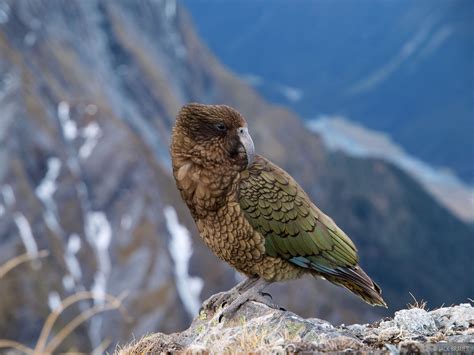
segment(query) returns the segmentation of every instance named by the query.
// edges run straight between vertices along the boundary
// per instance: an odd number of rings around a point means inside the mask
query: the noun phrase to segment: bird
[[[220,317],[232,317],[243,304],[253,300],[275,307],[264,291],[271,283],[299,278],[306,274],[325,279],[334,284],[344,287],[372,306],[387,306],[381,294],[381,288],[360,268],[357,250],[353,242],[335,223],[314,204],[300,185],[284,170],[264,157],[256,153],[246,120],[237,110],[226,105],[210,105],[190,102],[181,108],[172,131],[170,150],[173,174],[177,187],[195,222],[201,238],[217,257],[225,261],[247,278],[229,291],[219,293],[210,301],[214,306],[221,305],[222,313]]]

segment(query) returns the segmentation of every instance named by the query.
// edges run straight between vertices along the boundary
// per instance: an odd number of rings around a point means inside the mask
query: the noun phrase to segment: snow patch
[[[93,116],[98,113],[98,107],[94,104],[90,104],[86,106],[85,111],[88,115]]]
[[[46,211],[44,213],[44,217],[47,224],[49,228],[59,234],[61,233],[61,228],[58,221],[57,216],[57,208],[53,196],[57,188],[56,184],[56,180],[59,175],[61,167],[61,162],[59,158],[54,157],[47,160],[48,169],[44,178],[37,187],[35,191],[38,197],[46,207]]]
[[[91,154],[97,144],[99,139],[102,135],[102,131],[97,123],[98,122],[91,122],[82,130],[81,135],[85,140],[83,144],[79,150],[79,157],[84,160],[88,158]]]
[[[428,43],[422,51],[421,55],[419,56],[425,57],[434,51],[442,45],[454,32],[454,28],[451,26],[445,25],[432,35]]]
[[[277,90],[289,101],[294,103],[300,101],[303,96],[303,92],[300,89],[284,85],[277,85]]]
[[[89,243],[93,248],[96,254],[98,265],[97,270],[94,276],[94,280],[91,289],[94,299],[94,305],[100,305],[104,303],[104,297],[106,293],[107,283],[111,268],[111,263],[108,250],[112,236],[112,230],[104,212],[98,211],[94,212],[88,212],[86,216],[86,223],[85,227],[86,237]],[[94,342],[100,342],[101,336],[102,317],[94,317],[91,321],[90,333],[94,335]]]
[[[4,75],[0,80],[0,100],[3,100],[7,95],[11,94],[16,84],[18,84],[18,78],[16,77],[11,73],[6,72]],[[3,128],[1,133],[0,131],[0,138],[1,140],[6,132]]]
[[[32,46],[36,43],[37,37],[36,33],[33,31],[28,31],[24,38],[24,43],[28,46]]]
[[[132,224],[132,217],[130,215],[126,214],[127,215],[122,216],[121,221],[121,228],[125,230],[129,230],[131,228]]]
[[[77,126],[75,122],[71,119],[70,114],[70,107],[69,103],[65,101],[61,101],[58,105],[57,112],[65,139],[69,141],[74,140],[77,136]]]
[[[252,86],[259,86],[263,84],[264,83],[264,79],[261,77],[257,75],[249,73],[241,75],[241,79],[243,80],[248,84]]]
[[[59,295],[56,291],[53,291],[48,294],[48,305],[51,311],[55,311],[56,310],[60,307],[61,303],[61,299]]]
[[[187,53],[186,47],[184,45],[181,34],[176,30],[175,22],[177,11],[177,5],[176,0],[164,0],[164,22],[167,27],[168,32],[167,41],[174,51],[178,59],[184,59]]]
[[[32,232],[31,226],[26,218],[22,213],[16,212],[13,217],[20,234],[20,236],[24,245],[28,255],[33,258],[36,258],[38,254],[38,248]]]
[[[173,20],[176,15],[176,9],[177,7],[176,0],[166,0],[165,3],[164,13],[168,20]]]
[[[78,253],[81,247],[81,241],[80,237],[76,234],[72,234],[69,239],[67,247],[67,251],[71,252],[74,255]]]
[[[190,233],[184,226],[179,223],[175,209],[169,205],[164,208],[164,214],[166,221],[166,225],[171,237],[169,248],[170,253],[175,265],[175,277],[179,295],[189,315],[193,317],[197,315],[201,304],[199,296],[203,286],[203,280],[198,277],[193,277],[189,275],[189,261],[192,255],[192,245]]]
[[[5,203],[7,207],[9,207],[16,203],[16,201],[14,193],[12,187],[9,185],[4,185],[1,190],[1,193],[3,197]]]
[[[0,24],[5,24],[9,21],[10,11],[10,7],[8,3],[4,2],[3,2],[1,3],[0,4]]]
[[[80,237],[76,234],[72,234],[69,238],[64,255],[66,265],[70,274],[75,281],[79,281],[82,276],[81,268],[78,260],[76,256],[81,247],[81,241]]]
[[[72,275],[65,275],[62,279],[62,284],[65,290],[69,291],[69,292],[73,291],[74,287],[75,287],[75,283],[74,279]]]
[[[58,105],[57,112],[59,119],[64,122],[70,119],[70,108],[69,103],[65,101],[61,101]]]
[[[276,82],[268,80],[266,80],[260,76],[250,73],[240,75],[240,78],[248,84],[254,87],[259,87],[264,86],[270,89],[278,94],[283,96],[286,100],[292,103],[298,102],[302,99],[304,94],[302,90],[298,88]]]
[[[411,39],[405,43],[396,55],[384,65],[370,74],[365,78],[356,83],[347,90],[348,94],[362,93],[370,90],[386,79],[420,48],[425,41],[429,36],[433,24],[433,20],[429,18],[420,28],[418,32]]]
[[[312,130],[319,133],[323,139],[326,146],[332,150],[340,150],[357,157],[372,157],[382,159],[392,163],[400,167],[416,179],[442,204],[463,220],[474,222],[474,188],[464,183],[453,174],[445,169],[435,168],[405,152],[402,147],[393,142],[386,134],[370,130],[360,125],[353,123],[342,117],[321,116],[317,119],[308,122],[308,127]]]
[[[85,224],[86,237],[89,243],[94,249],[96,253],[98,262],[98,269],[94,277],[94,281],[91,292],[97,297],[97,301],[104,302],[98,298],[102,298],[105,295],[106,289],[107,278],[110,272],[111,266],[110,257],[108,251],[112,236],[112,230],[104,212],[98,211],[94,212],[88,212],[86,216],[86,226]]]

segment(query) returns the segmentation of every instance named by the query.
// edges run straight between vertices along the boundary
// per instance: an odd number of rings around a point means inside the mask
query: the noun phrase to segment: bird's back
[[[333,283],[346,287],[369,303],[376,305],[386,305],[381,296],[381,290],[358,265],[358,257],[356,248],[348,236],[327,216],[312,203],[304,191],[291,176],[282,169],[261,156],[257,156],[254,163],[247,170],[242,173],[239,188],[238,200],[246,219],[254,229],[264,237],[266,254],[274,258],[280,258],[311,274],[322,276]]]

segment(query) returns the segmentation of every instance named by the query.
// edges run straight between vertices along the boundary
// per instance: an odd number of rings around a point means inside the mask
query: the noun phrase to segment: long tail
[[[381,306],[387,308],[387,305],[381,295],[382,292],[379,286],[358,266],[352,268],[341,267],[328,274],[323,275],[327,280],[337,285],[343,286],[361,298],[366,302],[374,306]]]

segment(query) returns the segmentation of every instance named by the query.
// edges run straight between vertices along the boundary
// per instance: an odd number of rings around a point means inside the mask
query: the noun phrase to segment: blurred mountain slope
[[[188,14],[173,1],[119,1],[11,0],[1,2],[0,48],[0,258],[2,262],[27,250],[31,255],[42,249],[49,249],[53,255],[37,264],[21,266],[0,281],[0,335],[32,344],[47,314],[55,307],[55,299],[83,290],[92,290],[95,294],[128,292],[125,304],[134,320],[130,323],[124,322],[117,314],[108,313],[94,319],[68,340],[63,349],[90,350],[102,337],[111,336],[114,341],[126,341],[152,331],[170,332],[187,327],[193,308],[186,294],[199,303],[200,278],[204,284],[200,299],[235,284],[234,271],[215,258],[199,239],[188,212],[179,198],[171,175],[168,151],[170,131],[179,107],[189,101],[224,103],[234,106],[247,117],[258,151],[284,167],[303,185],[321,208],[333,216],[360,247],[362,265],[380,283],[391,306],[397,308],[410,300],[409,291],[435,305],[462,301],[473,293],[471,281],[466,280],[465,270],[472,262],[468,245],[473,242],[470,229],[437,204],[420,186],[398,169],[377,160],[357,159],[326,151],[319,137],[309,132],[297,117],[284,109],[267,104],[250,88],[221,66],[195,35]],[[374,310],[346,292],[327,283],[305,279],[274,287],[276,299],[290,309],[305,315],[317,315],[335,322],[349,322],[375,319]],[[195,251],[189,261],[185,251],[190,241]],[[178,272],[178,264],[189,268],[189,275]],[[67,312],[62,322],[72,319],[73,312]],[[192,232],[188,241],[185,227]],[[84,302],[75,311],[86,308]]]
[[[472,159],[474,152],[474,109],[472,95],[474,88],[474,3],[469,0],[410,0],[387,1],[364,0],[354,1],[300,0],[296,4],[286,1],[273,1],[270,7],[267,1],[244,1],[184,0],[185,4],[194,17],[198,30],[213,52],[228,66],[254,84],[264,96],[274,102],[287,104],[305,118],[314,118],[320,114],[336,114],[345,116],[370,128],[388,133],[411,154],[436,166],[451,168],[469,184],[474,184],[474,165]]]

